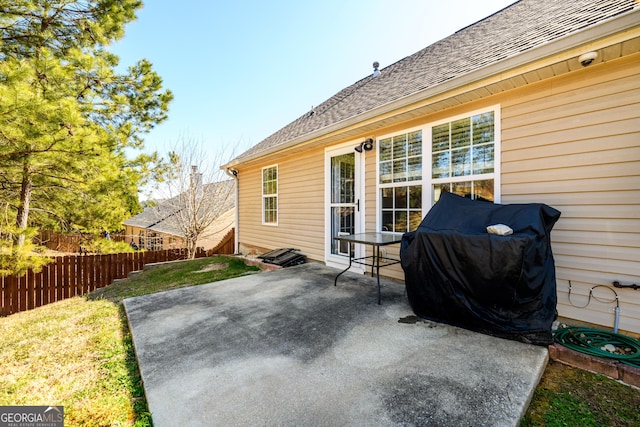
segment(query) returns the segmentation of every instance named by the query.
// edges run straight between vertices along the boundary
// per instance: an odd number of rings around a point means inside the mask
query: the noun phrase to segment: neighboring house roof
[[[394,101],[443,83],[562,38],[639,7],[637,0],[521,0],[476,23],[469,26],[383,69],[378,77],[370,75],[346,88],[234,159],[228,166],[259,156],[289,142],[330,127]]]
[[[171,204],[160,202],[157,206],[144,208],[144,211],[124,221],[123,224],[129,226],[155,230],[154,227],[161,224],[165,219],[174,213],[174,209]],[[175,234],[170,232],[167,234]]]
[[[129,226],[142,228],[156,232],[180,237],[182,233],[176,226],[172,218],[180,209],[178,201],[184,196],[182,194],[167,200],[159,201],[156,206],[145,208],[144,211],[124,221],[123,224]],[[222,186],[228,187],[234,185],[233,179],[221,182],[206,184],[202,187],[204,192],[212,192],[212,194],[220,194],[224,195],[229,194],[230,189],[221,190],[215,188]],[[219,209],[220,214],[228,214],[229,211],[234,209],[234,197],[226,197],[220,202],[223,204]]]

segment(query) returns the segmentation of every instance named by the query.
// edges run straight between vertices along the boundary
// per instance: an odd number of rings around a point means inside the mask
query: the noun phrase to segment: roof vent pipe
[[[380,75],[379,66],[379,62],[377,61],[376,60],[373,64],[374,69],[373,76],[374,78]]]

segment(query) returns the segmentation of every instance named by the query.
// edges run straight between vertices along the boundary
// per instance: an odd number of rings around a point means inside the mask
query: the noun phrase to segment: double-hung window
[[[422,129],[408,132],[396,134],[379,140],[379,185],[381,209],[381,231],[385,231],[403,233],[415,229],[422,219],[422,154]]]
[[[496,146],[495,117],[494,110],[431,126],[431,156],[432,168],[431,172],[433,196],[433,202],[437,201],[443,190],[451,192],[467,198],[494,201],[495,164]]]
[[[278,219],[278,165],[262,168],[262,210],[263,224],[277,225]]]

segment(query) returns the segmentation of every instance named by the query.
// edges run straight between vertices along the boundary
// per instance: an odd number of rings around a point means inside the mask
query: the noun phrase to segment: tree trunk
[[[21,186],[20,199],[17,211],[16,224],[21,233],[18,236],[18,246],[23,246],[25,242],[25,235],[24,231],[27,228],[30,205],[30,201],[32,189],[32,176],[33,168],[26,158],[23,165],[22,181]]]
[[[187,247],[187,258],[190,259],[194,259],[196,254],[197,246],[197,239],[189,238],[187,238],[187,243],[186,241]]]

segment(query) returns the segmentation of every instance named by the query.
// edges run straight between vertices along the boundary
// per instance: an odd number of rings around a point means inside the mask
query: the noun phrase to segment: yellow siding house
[[[564,317],[607,327],[614,325],[615,291],[620,305],[620,330],[640,334],[640,290],[612,288],[614,280],[623,285],[640,284],[640,4],[633,0],[522,0],[387,67],[382,67],[346,88],[223,166],[237,181],[237,242],[240,253],[259,253],[281,247],[296,247],[312,259],[340,268],[348,261],[343,249],[333,241],[333,235],[367,231],[402,233],[414,229],[445,189],[467,197],[503,203],[545,202],[563,214],[551,234],[556,267],[559,315]],[[401,281],[404,277],[401,268],[384,268],[384,274]]]

